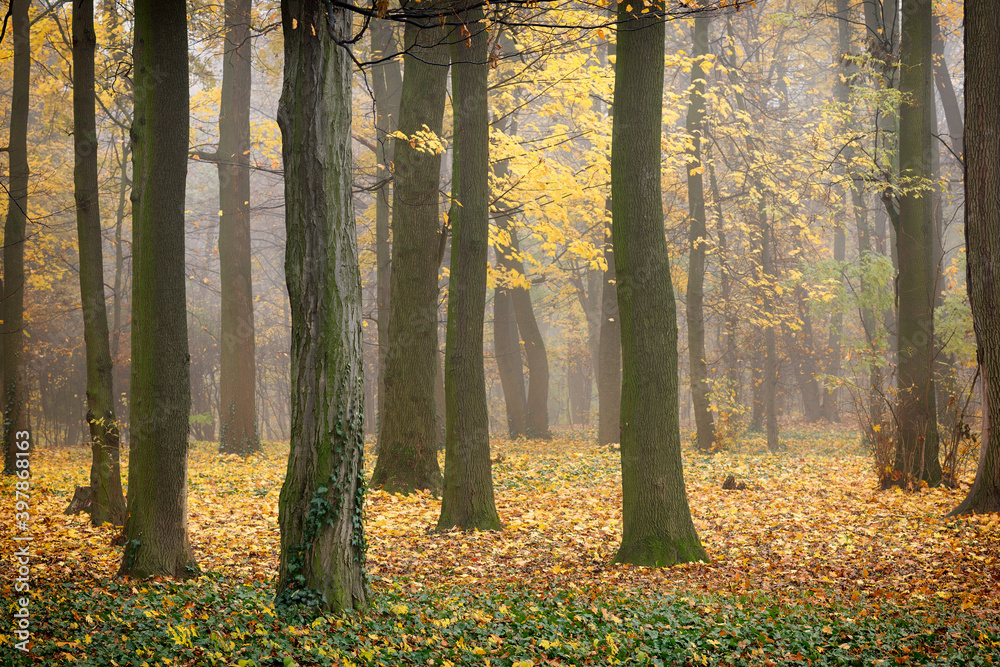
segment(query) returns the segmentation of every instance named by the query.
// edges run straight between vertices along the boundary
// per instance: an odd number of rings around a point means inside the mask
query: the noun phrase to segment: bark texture
[[[965,48],[966,60],[964,152],[965,156],[966,209],[965,218],[967,257],[967,283],[977,343],[981,382],[983,419],[981,437],[981,451],[975,480],[967,496],[951,515],[1000,512],[1000,430],[993,427],[1000,419],[1000,329],[996,326],[1000,315],[1000,132],[1000,88],[996,85],[1000,77],[1000,16],[991,0],[965,0]]]
[[[190,395],[186,289],[184,211],[189,135],[189,92],[186,3],[182,0],[138,0],[134,7],[134,115],[131,133],[133,152],[133,270],[130,458],[124,554],[119,574],[140,578],[157,575],[175,577],[193,576],[198,570],[187,534],[187,465]]]
[[[629,27],[618,31],[611,166],[614,244],[622,341],[623,373],[621,408],[621,446],[623,505],[623,538],[614,561],[649,566],[661,566],[707,558],[690,516],[683,476],[678,415],[678,360],[676,314],[663,221],[660,169],[660,138],[662,117],[664,26],[662,19],[621,2],[618,11],[619,25]]]
[[[703,177],[704,167],[701,157],[702,128],[705,105],[706,72],[700,66],[708,51],[708,16],[699,16],[694,19],[694,44],[691,77],[690,99],[686,121],[686,128],[688,135],[687,179],[689,214],[689,262],[686,307],[691,392],[696,425],[697,447],[702,452],[712,451],[715,439],[715,431],[710,398],[709,372],[706,360],[704,313],[703,305],[706,250],[709,243],[706,219]]]
[[[250,222],[250,175],[249,162],[250,140],[251,60],[250,26],[251,0],[224,0],[226,38],[224,44],[222,88],[219,122],[220,139],[217,158],[220,200],[219,250],[221,289],[221,358],[219,384],[220,400],[220,452],[247,455],[260,450],[256,411],[255,338],[252,286]]]
[[[320,609],[336,613],[364,607],[369,597],[364,568],[366,548],[362,520],[364,492],[362,317],[361,295],[352,194],[351,110],[351,59],[337,41],[351,38],[351,13],[338,9],[328,16],[323,0],[281,0],[284,47],[284,82],[278,110],[285,175],[286,254],[285,271],[291,309],[291,428],[288,467],[279,500],[281,547],[277,591],[280,602],[319,604]]]
[[[8,152],[9,170],[8,206],[4,229],[2,300],[3,327],[2,332],[2,408],[4,421],[3,432],[5,455],[5,474],[14,474],[16,465],[15,446],[15,434],[28,429],[27,394],[23,359],[24,253],[28,200],[29,169],[27,151],[27,131],[29,114],[30,74],[30,45],[29,0],[11,0],[9,7],[11,19],[10,27],[13,50],[13,73]]]
[[[92,451],[90,478],[91,499],[90,512],[92,525],[99,526],[106,522],[119,526],[125,521],[125,503],[121,482],[119,456],[119,428],[114,407],[112,364],[104,283],[104,271],[98,181],[98,145],[95,114],[95,57],[94,0],[77,0],[72,7],[74,133],[76,152],[74,176],[82,305],[87,372],[87,415]]]
[[[392,493],[412,493],[418,489],[438,492],[442,481],[437,458],[437,438],[435,391],[438,339],[438,298],[439,194],[441,155],[419,144],[401,140],[395,148],[395,183],[393,191],[393,233],[388,348],[385,361],[384,396],[380,420],[378,456],[371,483]],[[442,131],[449,56],[444,27],[423,28],[406,26],[405,74],[400,105],[399,130],[410,138],[425,127],[440,137]]]
[[[381,424],[384,399],[384,378],[389,335],[391,256],[390,221],[392,191],[390,184],[392,180],[391,165],[394,158],[395,141],[388,136],[397,129],[402,85],[402,73],[399,60],[394,58],[380,62],[373,67],[371,73],[374,96],[376,119],[376,152],[378,188],[376,194],[376,282],[378,351],[377,406],[378,419]],[[390,57],[398,50],[394,27],[386,20],[376,20],[371,24],[372,56],[373,60]]]
[[[912,191],[931,178],[931,106],[933,99],[931,56],[931,0],[903,0],[900,91],[910,100],[900,106],[899,153],[900,177],[909,190],[900,195],[898,220],[894,221],[899,262],[898,287],[898,432],[894,462],[894,482],[905,485],[922,481],[933,487],[940,483],[942,474],[938,454],[937,418],[933,374],[934,344],[933,297],[935,274],[932,259],[933,231],[933,198],[928,191]]]
[[[488,242],[489,188],[488,184],[487,37],[482,7],[467,8],[461,3],[455,7],[455,14],[462,23],[461,29],[453,26],[450,42],[455,130],[453,188],[461,207],[453,206],[451,267],[449,284],[445,371],[446,405],[446,451],[441,513],[437,527],[443,530],[451,528],[490,530],[501,527],[495,504],[491,466],[483,352],[483,338]]]

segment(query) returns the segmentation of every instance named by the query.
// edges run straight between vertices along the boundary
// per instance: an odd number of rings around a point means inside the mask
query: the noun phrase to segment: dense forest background
[[[693,18],[667,24],[662,177],[664,209],[680,330],[681,419],[693,424],[687,301],[692,246],[700,265],[707,397],[721,438],[765,425],[769,404],[780,419],[881,421],[868,405],[891,400],[895,364],[894,233],[883,199],[907,188],[897,175],[893,108],[899,104],[898,65],[883,47],[895,35],[875,33],[859,2],[767,0],[745,10],[716,13],[696,28]],[[495,295],[527,287],[548,377],[547,413],[551,427],[597,425],[601,293],[604,282],[614,52],[610,27],[598,7],[566,5],[547,9],[544,20],[557,28],[503,28],[490,38],[490,135],[493,196],[489,285],[485,354],[491,431],[505,433],[509,425],[497,356],[505,341],[494,341]],[[30,206],[25,258],[25,368],[32,424],[39,443],[81,445],[86,437],[86,374],[73,191],[74,156],[70,3],[31,4]],[[280,137],[275,118],[281,83],[281,35],[276,3],[254,3],[248,42],[251,59],[249,198],[257,427],[260,439],[283,440],[289,436],[289,312],[283,267],[285,238]],[[220,438],[221,301],[219,176],[209,154],[218,147],[224,29],[221,4],[192,2],[188,4],[191,77],[191,146],[185,215],[188,321],[191,361],[191,434],[202,441]],[[935,172],[929,187],[934,199],[936,366],[942,424],[973,423],[979,403],[971,389],[976,357],[966,290],[962,219],[961,108],[963,65],[960,1],[934,4]],[[99,176],[107,299],[117,415],[128,438],[131,311],[130,6],[126,3],[96,3]],[[373,102],[385,62],[354,71],[354,180],[364,304],[365,395],[368,432],[378,426],[379,369],[377,200],[390,192],[381,147],[392,140],[376,130]],[[442,154],[439,205],[443,221],[451,204],[452,109],[448,95],[441,136],[405,137]],[[702,176],[704,228],[691,244],[688,164]],[[696,87],[704,99],[701,157],[693,158],[688,104]],[[450,246],[444,245],[440,276],[440,344],[443,351]],[[10,115],[11,41],[3,42],[1,111]],[[353,52],[358,62],[372,62],[371,31],[364,31]],[[959,429],[942,431],[942,440],[956,447]],[[524,372],[529,388],[537,367],[528,356]],[[535,344],[521,327],[522,355]],[[777,380],[764,381],[770,363]]]

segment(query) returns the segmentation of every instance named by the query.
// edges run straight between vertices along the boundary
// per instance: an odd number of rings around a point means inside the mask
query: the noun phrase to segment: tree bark
[[[115,397],[116,412],[120,423],[127,423],[129,419],[126,397],[128,390],[130,367],[121,361],[121,343],[123,335],[122,305],[125,298],[125,256],[123,234],[126,212],[126,204],[131,186],[127,171],[130,158],[130,147],[123,137],[119,166],[120,177],[118,199],[115,217],[115,270],[113,286],[114,301],[112,313],[111,348],[113,385],[120,388]]]
[[[189,135],[189,92],[186,3],[180,0],[139,0],[135,3],[133,60],[135,98],[132,131],[134,186],[132,190],[133,230],[131,433],[125,547],[119,575],[143,578],[150,576],[190,577],[198,571],[187,533],[187,465],[190,395],[186,289],[184,211]]]
[[[380,416],[379,453],[371,483],[392,493],[408,494],[420,489],[438,492],[442,477],[438,463],[435,392],[438,340],[438,278],[440,154],[402,140],[395,148],[395,184],[393,192],[393,233],[388,346],[385,362],[383,411]],[[410,24],[406,28],[405,74],[400,105],[400,131],[410,138],[424,127],[441,136],[448,71],[447,31],[443,27],[421,28]]]
[[[708,16],[697,16],[694,20],[694,47],[691,68],[691,90],[686,122],[689,145],[686,167],[689,211],[689,263],[686,308],[691,391],[696,425],[698,449],[703,452],[711,452],[715,442],[715,430],[711,406],[708,364],[706,360],[704,314],[703,310],[706,249],[708,244],[703,177],[704,165],[701,159],[702,126],[705,104],[706,74],[701,65],[708,53]]]
[[[661,566],[707,558],[692,521],[686,495],[681,457],[678,409],[678,360],[676,314],[663,221],[660,142],[662,118],[664,23],[655,13],[656,5],[646,7],[654,13],[642,13],[644,2],[634,8],[622,2],[618,8],[618,25],[629,27],[618,31],[611,166],[614,243],[622,342],[623,374],[621,409],[621,446],[623,509],[623,538],[614,561],[647,566]]]
[[[119,458],[119,428],[114,408],[111,353],[104,285],[103,256],[98,183],[98,145],[95,114],[95,59],[94,0],[78,0],[73,5],[72,23],[73,51],[74,132],[76,144],[76,158],[74,174],[80,271],[81,302],[84,318],[84,337],[87,366],[87,414],[92,446],[92,461],[90,474],[91,504],[90,514],[92,525],[99,526],[106,522],[119,526],[124,523],[125,505],[121,482]]]
[[[598,445],[604,446],[621,441],[621,426],[620,422],[622,365],[621,348],[621,333],[618,308],[617,285],[617,277],[613,245],[611,237],[612,225],[609,221],[607,228],[608,235],[605,244],[604,253],[606,265],[602,281],[601,316],[598,368],[598,390],[599,404]],[[610,196],[608,200],[609,210],[611,206]]]
[[[494,350],[505,401],[509,437],[516,438],[526,435],[526,403],[523,368],[518,332],[509,288],[498,285],[494,293]],[[496,247],[497,254],[504,252]]]
[[[940,21],[938,15],[934,13],[932,22],[933,79],[942,104],[950,137],[950,148],[956,160],[961,160],[963,152],[964,123],[948,67],[945,55],[945,39],[940,29]]]
[[[898,431],[894,464],[897,484],[906,485],[922,481],[934,487],[941,481],[933,374],[934,340],[933,304],[934,270],[932,265],[933,199],[927,192],[913,191],[913,187],[925,184],[931,177],[930,159],[932,86],[931,49],[931,0],[903,0],[900,91],[911,101],[900,106],[899,175],[908,181],[910,189],[901,195],[896,235],[899,263],[898,286]]]
[[[395,142],[389,135],[395,131],[398,125],[401,91],[403,82],[399,59],[393,58],[374,65],[372,69],[372,77],[376,117],[376,176],[378,184],[376,192],[376,267],[377,333],[378,339],[377,410],[379,425],[383,417],[385,391],[384,380],[389,334],[391,263],[390,216],[390,199],[392,174],[389,166],[393,162]],[[371,25],[372,59],[386,58],[398,51],[394,28],[388,21],[376,20]]]
[[[336,41],[351,38],[351,12],[339,8],[328,15],[323,0],[281,0],[284,47],[284,78],[278,113],[285,173],[286,279],[291,309],[291,433],[287,473],[278,502],[281,545],[277,591],[279,601],[290,603],[317,603],[320,609],[334,613],[364,608],[369,596],[364,566],[366,546],[362,519],[364,492],[363,364],[361,290],[352,194],[351,105],[352,64],[349,55]]]
[[[446,452],[441,514],[437,526],[441,530],[452,528],[490,530],[502,527],[495,505],[491,466],[483,352],[483,339],[488,244],[489,174],[487,87],[487,37],[483,11],[479,5],[467,9],[464,0],[456,4],[454,14],[463,24],[454,28],[450,41],[454,114],[454,149],[453,188],[461,207],[453,206],[451,267],[449,284],[445,379],[446,387]]]
[[[528,438],[547,439],[551,437],[548,425],[548,414],[549,366],[544,342],[535,317],[529,289],[522,284],[512,284],[508,288],[520,339],[524,344],[525,360],[528,370],[528,383],[526,395],[525,434]],[[498,246],[498,262],[510,276],[520,276],[514,280],[524,280],[525,272],[516,231],[509,223],[509,218],[501,216],[497,220],[499,230],[509,235],[509,244],[504,247]]]
[[[951,516],[976,513],[1000,512],[1000,431],[992,426],[1000,420],[1000,332],[996,325],[1000,312],[1000,163],[1000,88],[996,85],[1000,77],[1000,44],[996,41],[1000,30],[1000,16],[991,0],[966,0],[964,34],[966,63],[964,144],[966,197],[965,224],[967,255],[967,283],[978,349],[982,397],[982,415],[981,450],[975,479],[966,498],[951,512]]]
[[[932,137],[930,143],[930,169],[932,185],[932,306],[935,312],[944,305],[944,284],[946,252],[944,244],[947,229],[944,220],[941,184],[941,145],[937,137]],[[938,428],[949,434],[949,438],[955,436],[956,419],[955,398],[959,393],[957,372],[955,355],[945,350],[948,341],[943,339],[940,332],[936,332],[933,365],[937,419]],[[938,115],[931,92],[931,126],[933,134],[937,135],[939,131]],[[949,470],[949,474],[953,475],[955,471]]]
[[[250,173],[249,164],[250,138],[251,64],[250,22],[251,0],[224,0],[226,38],[224,43],[222,93],[219,117],[220,138],[217,158],[220,204],[219,247],[221,298],[220,429],[220,452],[247,456],[260,450],[256,408],[256,381],[255,334],[252,289],[250,222]]]
[[[601,447],[620,442],[621,374],[622,367],[621,338],[616,285],[616,275],[612,237],[612,201],[608,194],[605,209],[607,224],[604,230],[604,255],[606,267],[601,279],[600,327],[596,368],[598,396],[598,443]],[[609,36],[603,61],[616,53],[616,42]],[[608,14],[614,20],[615,8],[609,7]],[[608,105],[608,115],[613,119],[613,105]]]
[[[8,208],[4,228],[2,303],[3,327],[2,333],[3,431],[5,454],[5,474],[14,474],[16,470],[16,451],[15,442],[26,440],[33,444],[33,439],[15,438],[17,434],[28,429],[27,395],[23,357],[24,339],[23,327],[24,291],[24,253],[28,200],[29,169],[27,151],[27,130],[29,114],[30,79],[30,45],[29,0],[11,0],[9,8],[11,19],[10,27],[13,50],[13,73],[8,152],[9,170]]]

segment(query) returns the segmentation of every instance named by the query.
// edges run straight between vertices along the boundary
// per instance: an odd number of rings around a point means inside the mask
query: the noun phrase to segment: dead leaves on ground
[[[622,531],[619,453],[595,447],[589,434],[568,431],[547,442],[493,442],[497,507],[506,529],[492,533],[435,532],[440,502],[426,493],[403,497],[369,489],[366,505],[369,568],[374,588],[399,583],[416,590],[451,586],[598,589],[638,586],[651,591],[737,594],[762,591],[778,600],[809,594],[872,601],[884,599],[909,606],[945,601],[977,613],[994,614],[1000,605],[995,592],[1000,585],[1000,515],[944,519],[966,491],[934,489],[911,495],[877,490],[869,459],[855,450],[856,434],[853,430],[798,430],[785,434],[790,450],[777,456],[765,453],[761,442],[744,441],[741,451],[705,457],[685,448],[685,475],[693,518],[712,562],[656,570],[610,565]],[[193,446],[189,470],[189,531],[200,567],[247,580],[270,580],[276,572],[280,537],[277,524],[277,501],[285,466],[285,447],[276,443],[254,458],[220,457],[208,443]],[[88,450],[39,451],[33,484],[34,578],[45,581],[99,579],[116,573],[121,549],[109,546],[114,529],[89,527],[86,517],[61,514],[75,486],[87,478]],[[739,492],[722,490],[721,481],[732,472],[750,488]]]

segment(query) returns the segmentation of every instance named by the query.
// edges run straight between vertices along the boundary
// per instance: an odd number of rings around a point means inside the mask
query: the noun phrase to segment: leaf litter
[[[1000,626],[1000,515],[944,518],[968,489],[930,489],[912,494],[878,491],[870,459],[858,449],[855,429],[797,427],[786,432],[788,451],[772,456],[759,438],[744,438],[737,450],[703,457],[685,443],[685,477],[692,517],[711,561],[657,569],[612,564],[621,533],[621,476],[618,450],[597,447],[589,430],[562,431],[550,441],[493,441],[493,472],[498,510],[505,529],[498,532],[435,531],[440,501],[429,493],[401,496],[369,488],[366,501],[368,569],[374,595],[371,624],[392,617],[407,644],[400,618],[416,617],[439,633],[451,625],[496,623],[502,608],[535,598],[543,616],[569,599],[605,627],[629,627],[629,613],[682,603],[703,613],[751,613],[777,609],[788,624],[796,612],[825,614],[798,624],[817,633],[806,645],[835,645],[845,617],[883,619],[897,613],[916,614],[928,628],[959,615],[979,628]],[[32,578],[50,620],[41,642],[49,650],[83,648],[79,641],[60,647],[59,633],[79,634],[64,612],[96,589],[131,593],[132,613],[162,614],[165,599],[182,609],[207,590],[226,589],[202,604],[229,607],[242,589],[255,617],[267,611],[278,560],[277,504],[288,445],[273,443],[251,459],[218,455],[212,443],[194,444],[189,459],[189,533],[200,567],[211,575],[187,582],[114,582],[121,548],[109,546],[117,531],[110,526],[91,528],[85,515],[68,516],[61,513],[90,466],[87,449],[45,450],[34,461]],[[315,664],[386,664],[382,649],[328,646],[329,662],[318,643]],[[708,643],[703,654],[684,648],[689,664],[756,664],[753,644],[728,652],[739,659],[729,663]],[[538,659],[488,642],[473,657],[502,665]],[[609,657],[625,652],[656,665],[656,653],[636,648],[637,635],[602,644]],[[179,626],[159,627],[167,649],[205,650]],[[531,638],[531,646],[549,656],[569,651],[563,659],[588,662],[554,638]],[[270,631],[285,636],[274,655],[303,648],[294,627],[274,622]],[[989,656],[1000,650],[1000,633],[978,630],[970,636]],[[217,650],[211,664],[240,664],[235,643],[232,651]],[[748,485],[746,491],[723,490],[721,481],[731,474]],[[158,604],[141,605],[152,587],[164,587]],[[64,662],[79,662],[79,650],[54,652]],[[213,645],[224,648],[232,641],[219,634]],[[463,657],[465,649],[449,644],[444,649]],[[9,579],[0,588],[5,599],[12,595]],[[432,665],[449,661],[431,651]],[[367,452],[369,474],[375,457]]]

